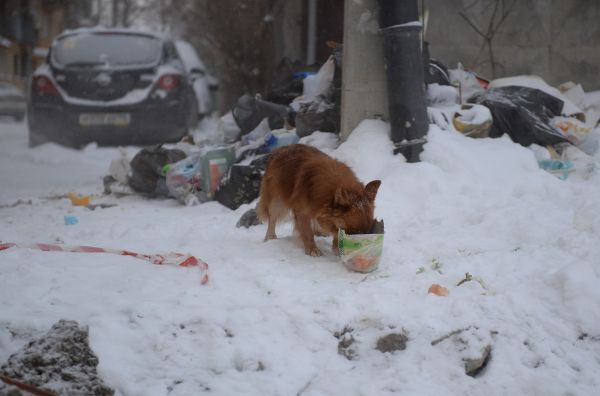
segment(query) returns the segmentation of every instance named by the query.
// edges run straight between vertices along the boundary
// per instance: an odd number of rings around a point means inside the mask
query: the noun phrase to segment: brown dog
[[[265,240],[276,239],[275,228],[277,222],[286,218],[290,210],[294,217],[295,227],[301,238],[307,255],[320,256],[321,252],[317,247],[314,240],[315,232],[333,235],[333,251],[338,252],[338,230],[343,229],[350,234],[368,233],[374,221],[374,201],[381,182],[378,180],[372,181],[365,186],[358,180],[353,172],[348,166],[313,147],[301,144],[296,144],[277,149],[270,156],[262,182],[258,207],[258,214],[262,221],[267,221],[268,225]]]

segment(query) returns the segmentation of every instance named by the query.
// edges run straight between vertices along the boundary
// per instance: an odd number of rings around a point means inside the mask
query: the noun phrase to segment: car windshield
[[[156,63],[160,59],[161,49],[160,41],[156,38],[150,36],[133,34],[100,33],[84,34],[70,35],[61,39],[54,45],[52,58],[55,63],[66,66],[94,66],[98,65],[121,66]]]

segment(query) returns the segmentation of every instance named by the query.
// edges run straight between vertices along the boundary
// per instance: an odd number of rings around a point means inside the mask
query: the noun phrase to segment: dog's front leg
[[[339,246],[338,233],[336,232],[333,237],[332,248],[332,252],[337,255],[339,254]]]
[[[314,240],[314,236],[312,227],[311,220],[308,216],[301,214],[295,213],[296,228],[298,231],[302,240],[305,250],[305,254],[312,256],[321,256],[321,251],[317,247]]]

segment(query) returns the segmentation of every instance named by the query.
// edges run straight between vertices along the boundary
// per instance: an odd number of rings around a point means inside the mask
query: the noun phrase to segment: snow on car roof
[[[112,27],[96,26],[94,27],[87,27],[72,29],[67,29],[65,30],[55,38],[55,41],[59,40],[67,36],[78,34],[91,34],[106,33],[127,34],[131,34],[144,35],[154,37],[162,40],[167,39],[171,39],[169,35],[162,33],[158,33],[138,28],[124,28],[120,27],[116,28]]]

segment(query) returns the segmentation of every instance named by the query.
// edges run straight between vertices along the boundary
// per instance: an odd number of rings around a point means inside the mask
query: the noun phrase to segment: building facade
[[[98,7],[95,0],[81,0],[77,1],[57,0],[0,0],[0,80],[12,82],[24,88],[31,73],[45,60],[50,46],[55,37],[67,28],[94,24],[97,20]]]

